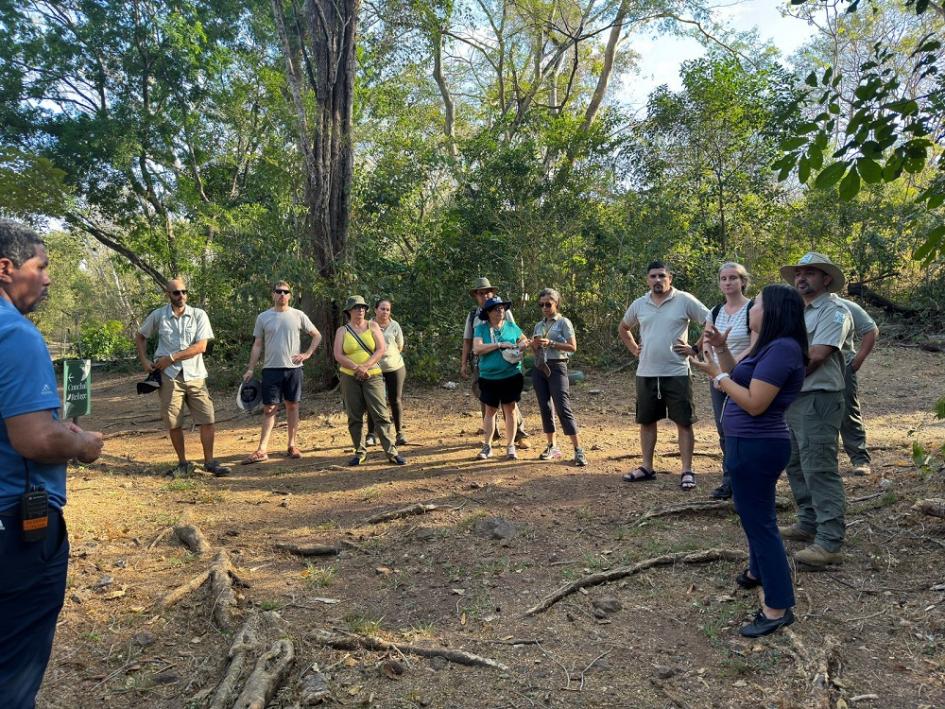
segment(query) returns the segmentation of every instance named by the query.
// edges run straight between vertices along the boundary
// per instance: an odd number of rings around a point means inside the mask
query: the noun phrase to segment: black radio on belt
[[[46,489],[31,490],[29,470],[28,465],[24,458],[24,464],[26,468],[26,490],[21,499],[21,522],[24,542],[35,542],[42,541],[46,538],[49,521],[49,498]]]

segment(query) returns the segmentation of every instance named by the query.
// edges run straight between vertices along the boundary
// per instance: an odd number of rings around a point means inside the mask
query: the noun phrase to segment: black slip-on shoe
[[[792,624],[795,619],[792,609],[788,608],[780,619],[771,619],[766,617],[761,609],[752,622],[741,627],[739,632],[742,636],[750,638],[755,638],[771,634],[781,628]]]

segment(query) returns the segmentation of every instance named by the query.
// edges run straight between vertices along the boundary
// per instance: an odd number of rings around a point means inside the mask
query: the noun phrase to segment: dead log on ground
[[[887,312],[907,317],[915,316],[918,312],[916,309],[899,305],[875,292],[864,284],[859,282],[855,282],[847,284],[847,290],[848,294],[860,297],[871,305],[882,309]]]
[[[722,511],[735,512],[734,503],[730,500],[702,500],[653,509],[642,514],[639,519],[639,525],[650,519],[677,514],[682,514],[690,512]],[[781,510],[790,509],[794,506],[787,500],[783,498],[776,498],[776,508]]]
[[[322,545],[318,544],[304,545],[298,545],[290,543],[280,543],[274,544],[277,549],[301,556],[305,557],[316,556],[332,556],[340,554],[342,550],[339,546]]]
[[[196,554],[202,554],[207,552],[212,548],[199,528],[194,525],[188,524],[180,524],[174,526],[174,532],[178,539],[192,552]]]
[[[229,663],[223,679],[218,686],[209,709],[228,709],[232,707],[237,685],[242,675],[245,666],[248,653],[254,653],[258,646],[259,642],[257,634],[259,619],[258,614],[253,613],[247,619],[236,635],[228,653]]]
[[[265,709],[290,670],[294,659],[294,647],[291,641],[287,639],[281,639],[273,644],[269,651],[260,656],[252,673],[247,680],[242,692],[234,704],[232,709]]]
[[[187,595],[201,587],[209,577],[211,571],[207,570],[196,576],[184,584],[178,587],[163,597],[159,605],[164,609],[171,607]]]
[[[428,658],[441,657],[451,662],[469,666],[484,666],[508,672],[508,667],[501,662],[470,653],[441,647],[433,648],[393,643],[375,637],[355,634],[335,634],[324,631],[315,631],[315,638],[324,645],[341,650],[356,650],[363,649],[375,651],[393,651],[405,654],[412,654]]]
[[[375,524],[427,513],[442,508],[442,505],[417,503],[404,508],[374,515],[365,520],[365,524]]]
[[[630,566],[619,567],[585,576],[563,586],[526,611],[523,616],[531,616],[546,610],[562,599],[581,589],[615,581],[654,567],[676,564],[699,564],[722,560],[729,561],[744,561],[748,558],[746,552],[721,548],[717,548],[694,552],[678,552],[647,559]]]
[[[222,550],[216,554],[209,571],[211,597],[213,601],[213,617],[220,629],[229,629],[233,622],[233,613],[237,605],[237,598],[233,586],[234,581],[238,580],[233,566],[226,551]]]
[[[830,688],[832,683],[831,668],[836,666],[836,654],[840,646],[838,640],[830,635],[826,635],[819,643],[817,649],[811,652],[791,629],[785,629],[785,633],[792,643],[794,656],[799,664],[799,672],[808,679],[810,686],[811,700],[802,704],[819,709],[830,709],[833,705],[830,695]]]
[[[927,515],[943,518],[945,518],[945,499],[941,498],[930,498],[917,501],[912,507],[912,510],[921,512]]]
[[[222,629],[227,629],[231,627],[237,600],[233,587],[234,580],[240,583],[233,566],[226,551],[222,550],[217,553],[209,569],[194,577],[184,584],[178,587],[163,597],[159,604],[162,609],[166,609],[177,603],[189,594],[202,587],[206,581],[210,579],[210,592],[212,600],[212,615],[218,626]]]

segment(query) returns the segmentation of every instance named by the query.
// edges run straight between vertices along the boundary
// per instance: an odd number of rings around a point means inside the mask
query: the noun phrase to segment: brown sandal
[[[293,459],[302,459],[302,454],[300,450],[297,446],[290,446],[287,451],[287,457]]]
[[[266,461],[270,458],[267,453],[258,449],[240,463],[243,465],[248,465]]]

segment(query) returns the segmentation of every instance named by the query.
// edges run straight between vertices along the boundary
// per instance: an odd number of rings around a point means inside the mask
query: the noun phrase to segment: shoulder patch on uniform
[[[838,309],[835,313],[834,317],[835,323],[842,324],[846,320],[849,314],[846,310],[842,309]]]

